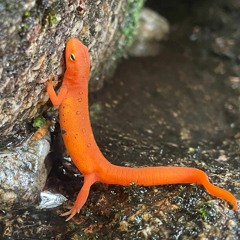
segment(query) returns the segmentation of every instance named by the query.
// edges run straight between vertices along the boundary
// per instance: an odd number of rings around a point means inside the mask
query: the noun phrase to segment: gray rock
[[[44,187],[48,172],[45,165],[45,159],[50,149],[50,143],[45,139],[41,139],[43,140],[31,142],[30,144],[26,143],[21,146],[16,148],[15,151],[11,150],[6,150],[0,153],[0,187],[0,197],[1,207],[8,207],[14,203],[21,203],[21,205],[27,205],[33,203],[39,196],[40,192]]]

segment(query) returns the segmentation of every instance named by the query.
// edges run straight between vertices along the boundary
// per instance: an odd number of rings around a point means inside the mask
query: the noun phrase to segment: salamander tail
[[[229,192],[216,186],[209,182],[208,177],[205,172],[196,168],[184,167],[149,167],[133,168],[116,166],[111,164],[111,165],[104,169],[100,177],[101,181],[109,184],[130,185],[131,183],[135,183],[139,185],[150,186],[156,185],[175,184],[188,184],[195,183],[203,185],[208,192],[212,195],[219,198],[223,199],[229,202],[237,212],[238,207],[236,198]]]

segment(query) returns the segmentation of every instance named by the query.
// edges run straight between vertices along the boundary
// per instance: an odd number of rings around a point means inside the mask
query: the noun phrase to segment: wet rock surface
[[[66,40],[70,37],[77,37],[89,48],[91,57],[92,77],[90,84],[91,91],[101,88],[104,79],[112,74],[115,68],[117,60],[123,56],[134,35],[139,13],[144,1],[112,1],[108,0],[98,1],[93,0],[73,1],[60,0],[47,1],[9,0],[11,1],[0,1],[0,105],[0,129],[1,133],[0,140],[0,148],[5,150],[5,144],[12,142],[19,143],[19,136],[25,137],[26,125],[28,123],[39,114],[43,112],[42,107],[46,102],[45,85],[40,81],[48,79],[51,74],[61,77],[65,69],[63,56]]]
[[[18,147],[16,147],[14,151],[11,149],[0,152],[0,160],[1,158],[0,167],[1,170],[0,175],[0,195],[1,209],[9,209],[12,205],[17,203],[22,206],[28,206],[36,202],[39,196],[39,192],[43,190],[50,169],[46,167],[48,166],[46,157],[49,152],[50,148],[49,142],[45,139],[41,139],[40,141],[32,142],[30,143],[28,142]]]
[[[240,100],[239,64],[236,58],[227,58],[221,54],[216,54],[211,46],[212,41],[219,31],[215,27],[224,16],[225,3],[221,1],[204,1],[183,5],[183,1],[178,1],[180,5],[174,5],[178,10],[166,16],[172,25],[172,31],[159,56],[144,58],[131,58],[123,62],[119,67],[114,78],[107,82],[102,90],[90,96],[92,126],[96,139],[105,156],[114,164],[129,166],[146,166],[169,165],[198,167],[206,172],[213,183],[230,191],[239,199],[240,195],[239,153],[240,147],[240,114],[239,110]],[[89,198],[79,214],[71,221],[66,223],[64,218],[59,216],[72,204],[82,184],[82,177],[68,161],[59,159],[50,175],[45,189],[61,193],[71,200],[62,207],[50,210],[39,210],[35,208],[21,209],[17,208],[7,212],[2,209],[0,235],[6,238],[77,239],[219,239],[238,239],[240,226],[238,213],[234,212],[225,201],[210,196],[201,186],[191,185],[177,185],[144,187],[132,185],[128,187],[105,185],[100,183],[93,185]],[[234,36],[239,33],[234,31],[239,21],[239,15],[230,14],[228,9],[228,19],[221,33],[223,38]],[[237,9],[236,1],[231,1],[231,14]],[[206,13],[216,13],[215,17],[207,20]],[[163,4],[165,11],[170,7]],[[204,15],[198,15],[200,8]],[[228,30],[233,29],[230,36]],[[171,14],[176,15],[172,19]],[[227,32],[225,37],[224,28]]]

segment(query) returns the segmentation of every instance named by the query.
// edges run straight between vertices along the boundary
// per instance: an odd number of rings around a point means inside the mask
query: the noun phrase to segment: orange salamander
[[[208,192],[214,196],[228,201],[236,211],[238,209],[237,200],[231,193],[216,186],[210,183],[206,174],[202,171],[198,169],[189,167],[175,167],[171,166],[151,167],[144,167],[136,168],[116,166],[110,163],[103,155],[98,147],[93,134],[89,117],[88,102],[88,84],[90,69],[90,62],[88,48],[75,38],[71,38],[67,41],[65,54],[66,62],[66,69],[61,87],[57,96],[51,80],[48,81],[47,88],[48,94],[54,106],[59,106],[59,115],[61,131],[66,148],[74,163],[79,170],[84,176],[84,183],[79,193],[72,209],[61,215],[65,216],[69,215],[66,221],[70,220],[76,213],[78,213],[87,200],[91,185],[97,182],[102,182],[108,184],[116,184],[128,186],[132,183],[147,186],[169,184],[186,184],[195,183],[203,185]]]

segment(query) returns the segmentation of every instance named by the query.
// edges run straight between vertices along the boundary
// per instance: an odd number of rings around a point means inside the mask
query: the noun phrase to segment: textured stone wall
[[[28,123],[41,112],[40,108],[48,99],[45,92],[45,85],[40,81],[48,78],[51,73],[60,77],[64,71],[64,62],[63,55],[66,39],[71,36],[77,37],[87,45],[90,51],[92,75],[90,83],[91,90],[95,90],[101,88],[104,79],[110,76],[114,69],[117,60],[123,56],[127,48],[131,42],[134,34],[140,8],[142,7],[143,1],[133,0],[123,0],[119,1],[105,0],[83,0],[77,1],[73,0],[47,1],[43,0],[39,1],[31,1],[27,0],[17,1],[12,0],[8,1],[1,1],[0,6],[0,101],[0,130],[1,134],[0,141],[2,148],[6,146],[7,142],[16,140],[18,142],[21,137],[26,135],[25,125]]]

